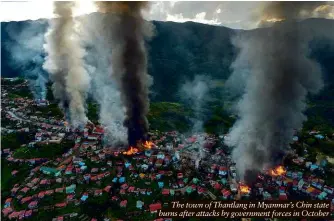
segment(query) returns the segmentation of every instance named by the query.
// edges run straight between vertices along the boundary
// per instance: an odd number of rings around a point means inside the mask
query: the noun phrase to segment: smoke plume
[[[104,138],[105,144],[115,146],[118,144],[123,144],[127,142],[127,135],[126,128],[122,125],[125,118],[124,106],[121,104],[120,93],[112,79],[113,74],[111,65],[110,64],[111,48],[105,46],[109,44],[107,41],[111,36],[110,28],[104,26],[104,22],[105,17],[113,15],[99,14],[93,14],[88,17],[82,17],[80,23],[81,24],[80,29],[81,39],[85,44],[90,52],[86,54],[85,58],[88,71],[91,77],[91,82],[90,93],[99,106],[99,121],[105,130]]]
[[[231,157],[236,161],[239,177],[249,183],[255,178],[254,174],[263,169],[280,162],[284,150],[288,148],[295,129],[299,129],[306,118],[303,113],[306,107],[305,102],[307,93],[316,93],[321,89],[323,84],[320,68],[317,63],[309,59],[308,43],[311,37],[301,32],[298,22],[287,22],[293,19],[297,18],[304,8],[316,7],[315,3],[297,2],[273,2],[264,10],[263,17],[264,21],[268,20],[267,15],[273,15],[280,20],[287,21],[268,28],[260,29],[250,35],[245,35],[234,39],[234,44],[240,49],[240,53],[232,65],[234,71],[233,75],[244,71],[245,66],[244,61],[249,61],[250,75],[247,80],[245,92],[237,106],[239,119],[230,131],[230,137],[225,144],[235,147]]]
[[[116,83],[119,88],[122,102],[125,107],[125,114],[124,125],[128,131],[128,145],[135,146],[139,140],[146,140],[149,126],[146,116],[149,110],[149,100],[148,96],[149,92],[149,77],[147,73],[147,61],[145,47],[145,37],[149,37],[152,33],[151,28],[144,20],[140,11],[147,6],[147,2],[96,2],[99,11],[103,13],[114,13],[113,17],[105,16],[104,23],[110,27],[112,36],[108,39],[108,45],[112,50],[111,56],[112,64],[113,76]]]
[[[26,26],[21,27],[20,23],[15,23],[11,24],[6,27],[6,31],[10,40],[4,44],[5,47],[10,54],[10,65],[22,73],[25,78],[28,79],[29,85],[35,99],[45,99],[46,95],[46,83],[48,80],[48,76],[46,72],[41,68],[44,61],[43,54],[43,48],[42,46],[44,41],[43,34],[45,31],[45,27],[44,22],[40,21],[29,21]]]
[[[203,109],[205,104],[207,100],[207,96],[210,88],[210,80],[208,77],[201,75],[196,75],[194,79],[191,81],[187,81],[182,85],[180,93],[181,94],[181,98],[191,107],[194,112],[194,117],[192,120],[193,124],[192,133],[199,132],[203,132]]]
[[[75,2],[54,2],[54,12],[57,18],[50,20],[49,29],[45,37],[46,39],[45,49],[48,55],[43,67],[50,73],[50,77],[53,82],[53,91],[55,98],[60,101],[60,106],[73,127],[81,127],[85,125],[88,120],[86,116],[85,105],[86,94],[89,87],[89,76],[86,71],[83,59],[85,52],[81,47],[76,31],[76,23],[72,15],[72,9],[75,5]]]

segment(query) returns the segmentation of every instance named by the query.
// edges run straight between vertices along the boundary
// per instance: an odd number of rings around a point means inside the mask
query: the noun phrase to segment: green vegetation
[[[23,144],[28,144],[33,138],[34,137],[30,134],[32,133],[20,132],[16,132],[18,133],[14,133],[3,135],[1,137],[1,143],[2,149],[4,149],[9,148],[13,150],[19,148]]]
[[[11,86],[24,83],[25,79],[24,81],[24,78],[20,77],[18,78],[17,78],[14,80],[13,81],[9,80],[5,79],[7,80],[1,78],[1,83],[4,87],[6,85]]]
[[[18,158],[24,159],[37,158],[43,158],[54,159],[58,157],[62,154],[65,153],[63,152],[74,145],[74,143],[72,142],[66,141],[59,144],[37,144],[36,143],[34,147],[26,147],[26,146],[18,148],[14,153],[13,157]]]
[[[18,98],[22,97],[32,99],[33,97],[33,95],[28,87],[18,87],[20,88],[15,88],[15,90],[12,90],[8,92],[8,97],[11,99]]]
[[[88,109],[87,115],[88,119],[94,123],[95,124],[99,123],[98,122],[99,116],[98,112],[99,112],[98,108],[99,108],[98,104],[90,102],[88,102],[88,106],[87,111]]]
[[[5,198],[10,195],[10,188],[17,183],[18,183],[24,179],[29,172],[29,166],[25,164],[19,165],[21,164],[12,164],[7,162],[6,160],[2,159],[1,162],[1,192],[2,200],[3,200],[7,199]],[[18,170],[19,172],[14,176],[10,175],[13,170]]]
[[[150,124],[150,128],[154,130],[167,131],[174,130],[183,131],[187,131],[190,127],[190,121],[188,118],[189,115],[191,115],[191,111],[180,103],[162,102],[150,103],[150,111],[148,117]]]
[[[33,115],[42,117],[46,118],[53,117],[59,118],[63,118],[64,115],[60,109],[57,104],[51,104],[47,106],[35,106],[31,107],[32,112],[30,113]]]
[[[326,155],[326,156],[333,157],[334,157],[334,142],[332,141],[320,141],[317,147],[318,151]]]
[[[212,107],[213,112],[210,118],[206,121],[204,126],[207,133],[215,134],[220,133],[226,133],[231,126],[232,128],[233,123],[235,122],[235,118],[232,117],[228,115],[228,113],[220,106],[217,105]]]
[[[54,99],[53,93],[52,90],[52,83],[50,82],[49,81],[46,85],[47,90],[46,99],[50,101],[53,101]]]

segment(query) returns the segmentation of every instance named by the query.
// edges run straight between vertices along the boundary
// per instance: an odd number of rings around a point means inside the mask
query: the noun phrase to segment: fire
[[[248,186],[241,184],[239,186],[241,193],[249,194],[248,193],[250,192],[250,188]]]
[[[146,149],[151,149],[154,144],[152,144],[154,143],[150,141],[146,141],[143,143],[143,147]]]
[[[270,171],[271,175],[276,176],[280,176],[285,174],[286,172],[286,171],[283,166],[279,166],[277,167],[273,170]]]
[[[125,155],[132,155],[139,152],[139,150],[137,148],[131,147],[130,148],[128,151],[122,153]]]

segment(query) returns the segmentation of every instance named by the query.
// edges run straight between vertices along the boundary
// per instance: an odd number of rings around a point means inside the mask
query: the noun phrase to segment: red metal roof
[[[151,211],[156,211],[162,208],[161,203],[155,203],[157,204],[153,204],[149,205],[150,211],[153,212]]]

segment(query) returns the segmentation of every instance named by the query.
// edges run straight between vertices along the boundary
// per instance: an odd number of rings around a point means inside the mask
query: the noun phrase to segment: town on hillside
[[[36,100],[26,94],[28,83],[24,80],[2,79],[1,96],[1,155],[2,175],[1,179],[2,205],[1,215],[3,220],[82,220],[86,221],[103,220],[132,220],[136,217],[140,220],[172,221],[172,218],[157,218],[157,212],[174,200],[238,200],[243,199],[266,200],[309,199],[331,200],[334,212],[334,158],[322,150],[333,144],[333,134],[326,134],[322,131],[311,130],[302,133],[297,131],[291,143],[291,148],[280,165],[259,173],[255,182],[249,186],[240,182],[235,164],[230,157],[231,150],[222,143],[229,138],[228,134],[218,136],[204,133],[187,135],[174,131],[150,131],[150,140],[141,150],[105,145],[104,138],[105,131],[101,125],[90,123],[82,130],[72,130],[59,112],[57,105],[45,99]]]

